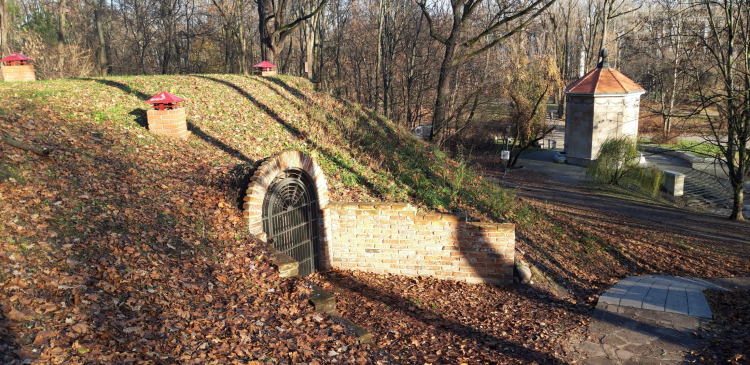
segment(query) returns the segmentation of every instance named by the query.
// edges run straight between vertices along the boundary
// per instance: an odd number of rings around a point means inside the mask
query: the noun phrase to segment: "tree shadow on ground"
[[[25,342],[24,338],[20,337],[14,330],[10,320],[6,318],[2,311],[0,311],[0,362],[7,364],[21,364],[26,357],[17,353],[17,349],[21,348],[20,342]],[[4,306],[10,306],[10,303],[5,304],[0,302]]]
[[[137,124],[145,129],[148,129],[147,111],[141,107],[130,112],[129,115],[134,116],[136,120],[134,120]]]
[[[282,95],[279,91],[271,87],[271,83],[279,86],[292,95],[300,102],[308,104],[313,102],[303,93],[297,88],[292,87],[282,80],[276,77],[271,78],[260,78],[259,80],[268,87],[276,92],[277,94]]]
[[[511,340],[494,335],[470,325],[463,324],[458,320],[415,305],[413,299],[394,292],[387,292],[372,286],[366,282],[351,275],[339,275],[334,272],[323,273],[328,281],[337,287],[356,293],[364,297],[369,301],[382,304],[387,310],[395,312],[390,315],[372,316],[372,320],[378,322],[385,321],[384,327],[396,329],[397,327],[388,325],[388,321],[397,320],[401,316],[420,322],[431,331],[442,332],[447,332],[460,339],[455,343],[443,343],[442,350],[448,355],[447,345],[460,346],[462,351],[488,351],[496,359],[506,356],[522,362],[532,362],[565,364],[565,362]],[[400,351],[403,345],[394,340],[395,348],[390,344],[381,346],[393,355],[398,354],[402,359],[406,355],[417,355],[417,359],[413,357],[409,361],[427,360],[435,353],[428,354],[424,353],[420,354],[418,349],[413,352],[406,350]],[[360,303],[359,307],[373,308],[369,304]],[[474,343],[479,344],[477,347],[471,348]],[[433,359],[439,362],[440,356]]]
[[[336,164],[341,169],[346,171],[355,176],[370,193],[375,196],[382,196],[381,192],[358,172],[350,167],[339,157],[309,138],[307,134],[283,119],[274,111],[269,107],[262,103],[240,87],[228,81],[215,78],[203,75],[196,75],[194,76],[217,82],[233,89],[252,103],[285,128],[290,133],[295,137],[303,139],[306,143],[324,156],[330,161]]]
[[[247,164],[254,164],[255,160],[249,158],[240,151],[205,132],[198,126],[189,120],[187,120],[188,130],[194,135],[206,142],[223,151],[233,157],[241,160]],[[83,78],[82,80],[92,80],[117,89],[121,90],[126,93],[135,95],[144,101],[151,97],[140,91],[132,89],[130,86],[112,80]],[[139,108],[128,113],[136,118],[135,122],[144,128],[148,128],[147,115],[147,110]]]
[[[116,88],[122,91],[127,94],[132,94],[139,98],[145,101],[152,97],[140,91],[132,89],[131,87],[125,84],[111,80],[105,79],[81,78],[83,80],[94,81],[108,86]]]

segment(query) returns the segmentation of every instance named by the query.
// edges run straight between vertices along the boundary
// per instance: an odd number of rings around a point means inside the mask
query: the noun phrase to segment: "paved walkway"
[[[703,280],[698,279],[657,275],[649,275],[650,276],[630,277],[622,280],[612,287],[599,298],[599,303],[612,304],[627,307],[639,308],[657,311],[689,315],[704,318],[711,318],[712,316],[710,308],[702,290],[708,289],[723,290],[723,288]]]
[[[707,325],[708,319],[688,315],[647,310],[604,303],[599,303],[594,311],[593,320],[588,329],[588,339],[577,346],[584,364],[592,365],[613,364],[677,364],[684,363],[689,350],[699,348],[701,341],[692,334]]]
[[[624,278],[600,297],[587,333],[587,339],[578,345],[578,350],[585,363],[590,365],[607,364],[674,364],[683,363],[689,350],[699,347],[702,341],[694,335],[712,317],[710,308],[702,291],[706,289],[724,290],[721,286],[700,279],[655,275]],[[745,283],[731,281],[736,286]]]

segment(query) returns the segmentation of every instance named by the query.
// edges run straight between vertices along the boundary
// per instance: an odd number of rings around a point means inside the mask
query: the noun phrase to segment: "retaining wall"
[[[329,239],[323,253],[327,258],[326,263],[332,267],[383,274],[389,273],[410,276],[430,276],[443,279],[502,285],[512,283],[515,245],[515,228],[513,224],[480,223],[470,222],[451,214],[417,212],[416,208],[404,203],[332,203],[324,213]]]

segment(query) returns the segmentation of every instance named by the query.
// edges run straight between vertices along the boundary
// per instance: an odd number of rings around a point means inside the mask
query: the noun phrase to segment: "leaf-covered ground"
[[[135,363],[374,363],[392,359],[383,350],[403,363],[570,362],[565,339],[583,333],[597,296],[620,277],[645,273],[670,273],[699,276],[746,276],[750,267],[746,245],[730,245],[686,231],[661,231],[658,224],[628,221],[625,216],[563,204],[555,206],[531,199],[522,201],[389,122],[354,105],[311,90],[306,80],[290,77],[267,79],[227,75],[186,75],[43,81],[24,84],[0,83],[0,131],[18,140],[54,150],[47,159],[0,143],[0,362]],[[467,212],[472,219],[517,223],[519,255],[547,274],[538,282],[558,283],[570,293],[559,298],[546,292],[544,285],[530,288],[498,287],[336,271],[316,275],[313,280],[338,293],[341,312],[374,333],[379,348],[357,344],[351,334],[328,316],[315,314],[306,302],[310,281],[278,278],[263,245],[248,235],[241,221],[240,200],[254,166],[262,159],[286,149],[300,149],[314,156],[326,172],[333,201],[408,201],[424,209]],[[145,129],[145,99],[165,89],[185,98],[191,137],[185,142],[153,136]],[[526,184],[542,184],[542,177],[530,176]]]
[[[698,362],[705,363],[741,364],[750,364],[750,342],[748,338],[750,331],[750,291],[718,291],[710,290],[705,292],[715,317],[709,322],[707,333],[701,335],[707,337],[708,345],[700,351],[693,353]]]
[[[299,279],[280,279],[273,271],[264,247],[249,236],[241,223],[240,201],[254,167],[262,159],[286,149],[300,149],[314,156],[325,170],[333,200],[398,200],[441,211],[466,210],[471,216],[503,220],[513,215],[512,197],[467,171],[456,178],[452,172],[459,165],[389,122],[346,102],[313,91],[306,80],[294,78],[269,79],[226,75],[194,75],[45,81],[21,84],[0,83],[0,131],[22,142],[53,150],[47,159],[0,143],[0,316],[0,363],[21,363],[26,361],[84,363],[90,362],[223,363],[309,363],[338,361],[375,362],[382,357],[378,349],[356,344],[347,329],[312,311],[306,300],[309,284]],[[151,135],[145,127],[146,98],[166,90],[185,98],[191,137],[184,142]]]

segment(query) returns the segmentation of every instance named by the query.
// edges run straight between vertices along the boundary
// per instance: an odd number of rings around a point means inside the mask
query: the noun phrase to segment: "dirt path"
[[[659,230],[666,233],[671,231],[683,233],[688,232],[697,237],[726,242],[728,250],[735,245],[750,245],[750,223],[731,221],[727,219],[711,215],[668,206],[622,199],[603,195],[587,186],[559,186],[555,184],[549,184],[547,188],[533,187],[520,184],[513,184],[519,196],[532,200],[551,204],[562,207],[567,207],[617,216],[624,222],[644,228],[648,227],[654,230]],[[748,257],[745,249],[740,249],[733,253]]]
[[[521,170],[510,170],[506,176],[507,186],[515,188],[517,196],[542,204],[546,204],[553,210],[577,211],[595,216],[606,216],[620,224],[669,234],[676,233],[715,242],[714,248],[725,254],[729,254],[744,258],[750,258],[748,247],[750,243],[750,222],[738,222],[715,216],[678,207],[673,204],[645,200],[635,196],[626,198],[611,196],[607,189],[598,187],[582,181],[582,168],[575,166],[561,165],[546,161],[541,161],[533,156],[529,159],[522,159],[518,162],[525,167]],[[491,158],[480,158],[476,161],[485,168],[485,176],[502,184],[502,173],[498,171]]]

